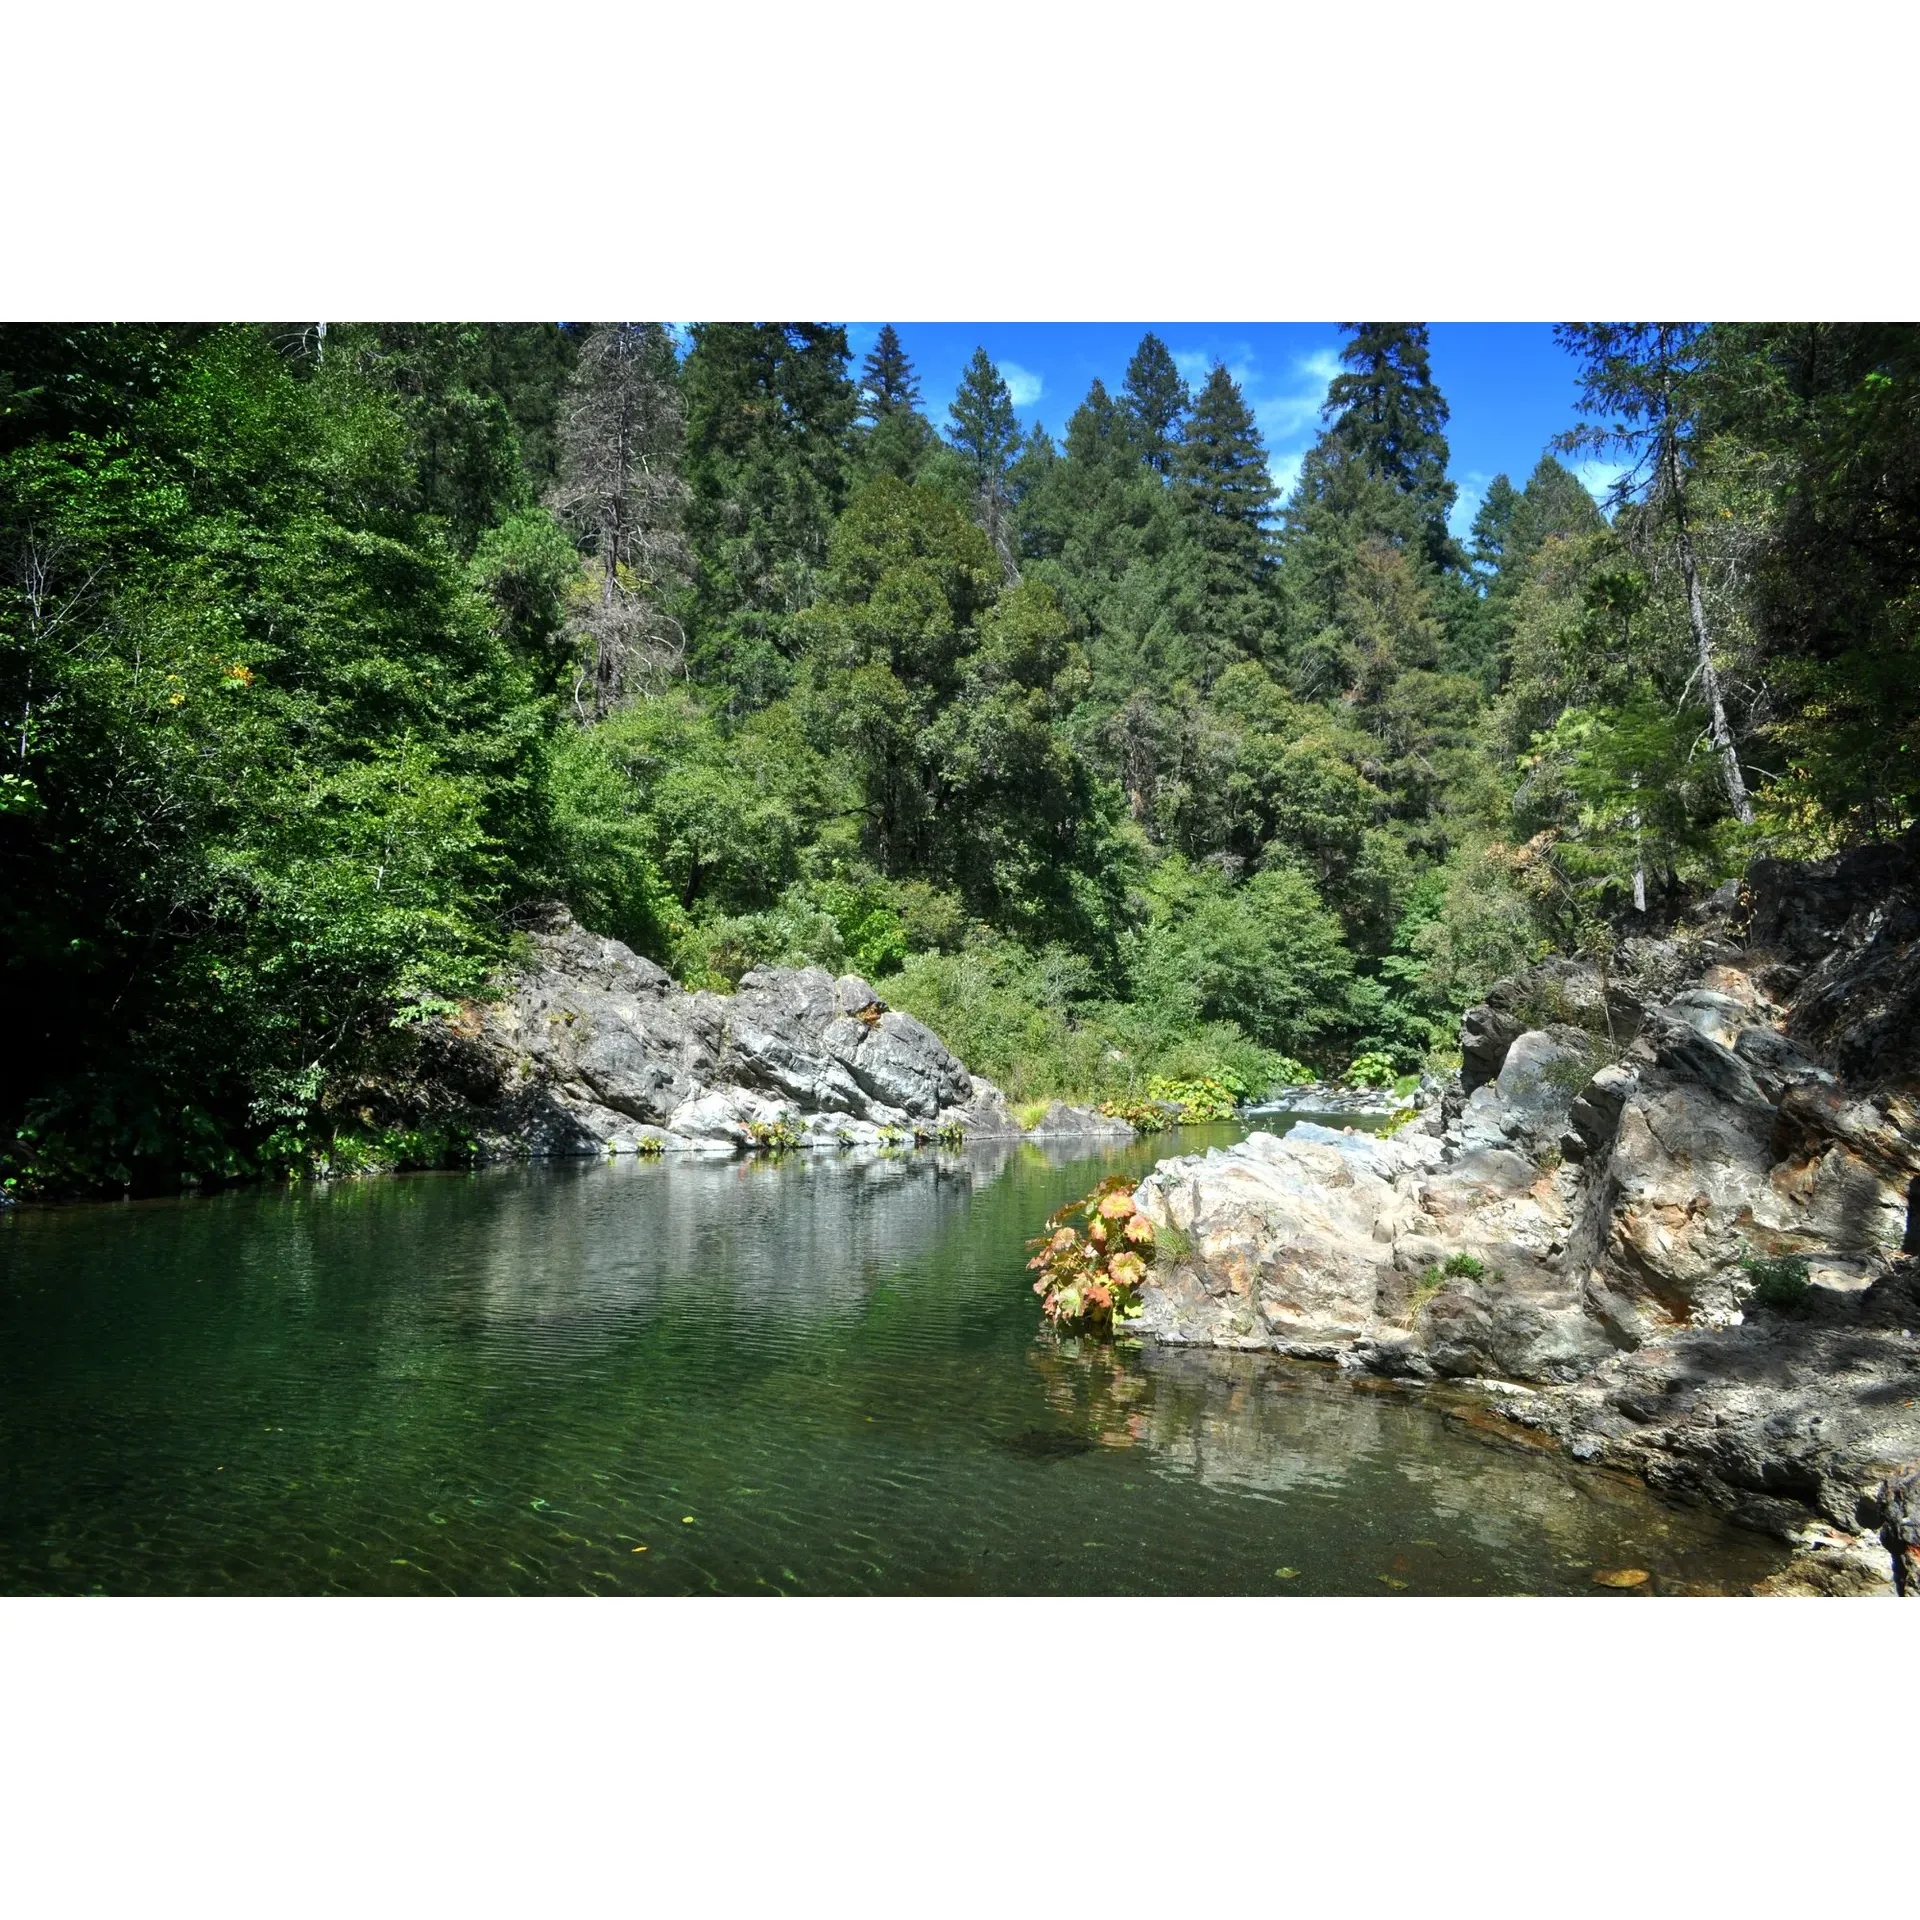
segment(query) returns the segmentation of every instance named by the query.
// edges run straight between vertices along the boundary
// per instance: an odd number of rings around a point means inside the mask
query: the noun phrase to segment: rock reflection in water
[[[527,1318],[616,1326],[657,1309],[665,1296],[697,1288],[713,1311],[807,1322],[857,1310],[876,1275],[910,1262],[964,1216],[976,1190],[996,1180],[1016,1147],[1009,1142],[950,1153],[924,1150],[894,1154],[797,1154],[786,1158],[658,1161],[629,1158],[574,1171],[580,1191],[543,1173],[508,1172],[514,1199],[488,1222],[484,1246],[485,1308],[490,1317],[509,1324]]]
[[[1472,1567],[1534,1565],[1566,1572],[1635,1553],[1658,1571],[1663,1592],[1742,1591],[1747,1570],[1712,1565],[1728,1548],[1725,1526],[1705,1510],[1666,1508],[1635,1482],[1582,1469],[1524,1430],[1496,1433],[1472,1400],[1259,1353],[1158,1346],[1104,1348],[1063,1338],[1037,1348],[1032,1361],[1063,1430],[1082,1432],[1093,1446],[1140,1449],[1156,1472],[1214,1491],[1266,1500],[1298,1512],[1359,1510],[1369,1516],[1362,1529],[1391,1537],[1392,1553],[1360,1556],[1411,1575],[1429,1592],[1485,1584]],[[1351,1537],[1329,1530],[1337,1558],[1320,1568],[1323,1582],[1290,1591],[1364,1591],[1368,1577],[1354,1563]],[[1741,1558],[1757,1571],[1773,1556],[1757,1538]],[[1389,1586],[1412,1585],[1375,1572]]]

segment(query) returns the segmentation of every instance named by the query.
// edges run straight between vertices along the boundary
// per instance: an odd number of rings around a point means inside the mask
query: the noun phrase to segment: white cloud
[[[1448,526],[1455,539],[1463,542],[1468,539],[1473,521],[1483,503],[1492,476],[1476,471],[1453,476],[1459,492],[1448,518]]]
[[[1307,453],[1319,433],[1328,384],[1340,367],[1337,349],[1330,348],[1294,358],[1287,372],[1269,383],[1249,353],[1242,365],[1232,369],[1254,414],[1269,450],[1269,472],[1283,499],[1292,493]]]
[[[1598,460],[1588,460],[1575,468],[1576,475],[1588,491],[1603,508],[1607,506],[1607,495],[1614,482],[1629,470],[1625,464]]]
[[[1297,482],[1305,455],[1299,451],[1285,454],[1270,454],[1268,461],[1269,476],[1283,504],[1290,497]]]
[[[1012,362],[1003,360],[998,363],[998,368],[1015,406],[1021,408],[1033,406],[1041,398],[1044,388],[1043,376],[1027,370]]]
[[[1224,354],[1216,351],[1187,351],[1173,354],[1175,365],[1190,387],[1196,394],[1210,376],[1215,364],[1224,364],[1231,378],[1245,391],[1255,382],[1257,357],[1249,347],[1241,345]]]

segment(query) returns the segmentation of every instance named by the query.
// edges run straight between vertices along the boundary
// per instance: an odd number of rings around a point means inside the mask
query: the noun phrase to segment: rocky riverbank
[[[683,991],[663,970],[618,942],[589,933],[557,907],[546,912],[526,934],[526,955],[494,1002],[472,1002],[427,1041],[424,1077],[470,1118],[483,1153],[492,1157],[741,1151],[769,1145],[871,1148],[1016,1137],[1024,1132],[995,1085],[970,1073],[927,1027],[881,1000],[865,980],[812,968],[751,970],[733,995]],[[1127,1122],[1055,1102],[1028,1132],[1038,1137],[1132,1138]]]
[[[1806,1584],[1821,1590],[1888,1590],[1889,1479],[1920,1455],[1920,1289],[1911,1258],[1920,1230],[1920,838],[1811,866],[1764,861],[1665,937],[1628,940],[1609,971],[1559,958],[1503,984],[1462,1021],[1462,1074],[1431,1109],[1387,1137],[1310,1125],[1162,1163],[1137,1191],[1166,1251],[1146,1289],[1139,1331],[1159,1341],[1284,1351],[1393,1377],[1480,1381],[1504,1418],[1802,1545]]]

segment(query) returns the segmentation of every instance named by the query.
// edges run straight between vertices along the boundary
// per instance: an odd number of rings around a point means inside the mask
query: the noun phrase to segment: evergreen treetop
[[[863,364],[860,391],[862,417],[876,424],[894,413],[919,409],[921,394],[919,379],[893,325],[885,323]]]
[[[966,458],[980,485],[998,482],[1010,467],[1022,435],[1007,385],[983,347],[976,347],[949,410],[949,440]]]
[[[1192,397],[1164,341],[1150,331],[1142,339],[1126,371],[1123,401],[1136,433],[1141,460],[1158,475],[1169,476],[1175,467],[1181,424],[1192,403]]]
[[[1341,351],[1343,371],[1332,380],[1323,414],[1328,423],[1326,440],[1331,452],[1386,480],[1421,504],[1430,559],[1440,566],[1457,565],[1460,557],[1446,525],[1458,491],[1447,475],[1449,449],[1444,430],[1450,416],[1448,405],[1431,377],[1428,327],[1415,323],[1343,323],[1351,337]]]
[[[1184,490],[1183,498],[1202,546],[1215,554],[1230,555],[1247,580],[1259,577],[1267,558],[1267,531],[1277,496],[1269,470],[1266,450],[1253,413],[1225,365],[1216,364],[1193,406],[1177,454],[1177,474]]]
[[[1469,557],[1476,574],[1485,582],[1500,572],[1512,533],[1513,524],[1522,496],[1504,472],[1495,475],[1472,522]]]

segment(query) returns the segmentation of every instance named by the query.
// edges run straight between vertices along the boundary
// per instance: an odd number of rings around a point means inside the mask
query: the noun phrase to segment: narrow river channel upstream
[[[1625,1596],[1740,1591],[1783,1564],[1782,1548],[1476,1426],[1447,1397],[1261,1356],[1071,1343],[1042,1332],[1023,1245],[1053,1208],[1106,1174],[1238,1137],[1239,1128],[1195,1129],[1117,1149],[1035,1143],[889,1156],[558,1164],[0,1215],[0,1589],[10,1593],[1587,1594]],[[1615,1595],[1601,1576],[1643,1569],[1648,1579]]]

